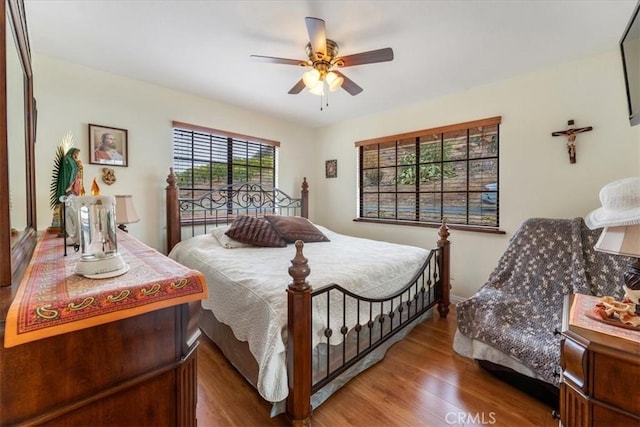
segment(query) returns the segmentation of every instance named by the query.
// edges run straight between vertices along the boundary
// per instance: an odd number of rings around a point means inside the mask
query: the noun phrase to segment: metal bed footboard
[[[383,299],[361,297],[335,285],[313,291],[306,280],[311,270],[303,252],[304,242],[296,241],[296,253],[288,270],[292,280],[287,289],[288,311],[287,334],[287,366],[289,385],[289,393],[286,404],[286,414],[293,425],[309,425],[312,411],[310,402],[312,394],[346,371],[383,344],[396,334],[403,330],[428,310],[436,306],[441,318],[446,318],[449,311],[450,297],[450,247],[448,227],[444,221],[438,231],[437,249],[432,250],[424,266],[404,289]],[[325,344],[327,355],[337,351],[337,357],[328,357],[329,361],[325,368],[325,375],[314,378],[312,355],[312,323],[313,299],[326,298],[331,303],[332,293],[338,293],[338,301],[343,301],[342,313],[347,313],[346,305],[356,303],[356,310],[365,310],[370,307],[371,314],[364,323],[359,311],[351,333],[345,317],[335,333],[329,315],[329,328],[325,329],[325,339],[336,333],[342,334],[343,346],[334,348]],[[355,351],[343,340],[355,331]],[[372,331],[371,338],[367,339],[367,328]]]
[[[312,291],[313,305],[321,305],[326,308],[322,321],[326,326],[323,332],[324,338],[320,343],[326,345],[324,357],[321,365],[316,367],[322,372],[314,372],[312,388],[313,394],[354,365],[437,304],[437,288],[442,285],[437,255],[442,249],[437,248],[431,251],[421,267],[407,285],[395,293],[384,298],[369,298],[358,295],[335,284],[329,285]],[[336,327],[336,319],[332,319],[331,308],[340,305],[338,317],[342,319]],[[336,334],[340,335],[338,344],[331,344],[332,339]]]

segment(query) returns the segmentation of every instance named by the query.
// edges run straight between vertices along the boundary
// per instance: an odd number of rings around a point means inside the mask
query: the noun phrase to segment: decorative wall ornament
[[[116,178],[114,170],[110,168],[106,167],[102,168],[102,180],[105,184],[110,185],[111,185],[116,182]]]
[[[337,160],[327,160],[325,163],[325,170],[326,178],[336,178],[337,176]]]
[[[568,125],[567,130],[553,132],[551,136],[567,136],[568,140],[567,144],[567,148],[571,164],[576,163],[576,148],[575,143],[576,135],[579,133],[590,131],[593,129],[591,126],[580,128],[575,128],[574,120],[568,120]]]

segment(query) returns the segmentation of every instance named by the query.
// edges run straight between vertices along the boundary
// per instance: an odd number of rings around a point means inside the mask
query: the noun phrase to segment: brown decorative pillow
[[[280,236],[290,243],[300,240],[306,243],[309,242],[326,242],[331,241],[307,219],[302,217],[269,215],[265,215],[265,219],[276,229]]]
[[[271,224],[262,219],[243,215],[236,218],[225,233],[229,237],[238,241],[256,246],[267,247],[284,247],[288,244],[271,225]]]

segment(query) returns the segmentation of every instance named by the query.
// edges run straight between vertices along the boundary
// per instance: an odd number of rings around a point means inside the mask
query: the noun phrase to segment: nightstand
[[[596,305],[598,297],[577,294],[565,297],[563,313],[561,352],[562,377],[560,387],[560,409],[561,425],[565,427],[581,426],[623,426],[640,425],[640,331],[631,330],[611,325],[588,318],[585,313]]]

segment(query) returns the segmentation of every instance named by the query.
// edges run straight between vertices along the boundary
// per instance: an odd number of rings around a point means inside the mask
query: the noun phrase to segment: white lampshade
[[[116,224],[126,224],[138,222],[140,219],[135,209],[133,202],[132,195],[115,195],[116,203],[116,208],[115,206],[116,214]]]
[[[640,224],[635,225],[611,227],[604,228],[594,248],[599,251],[619,255],[635,257],[640,257]]]
[[[344,81],[344,77],[338,76],[335,72],[331,71],[327,75],[325,79],[328,85],[330,91],[335,91],[339,89],[342,85]]]
[[[317,69],[313,69],[304,73],[302,78],[305,85],[310,89],[315,88],[318,83],[320,79],[320,73]]]
[[[317,82],[317,84],[313,87],[308,90],[312,93],[312,94],[321,96],[324,95],[324,82],[325,81],[321,80]]]

